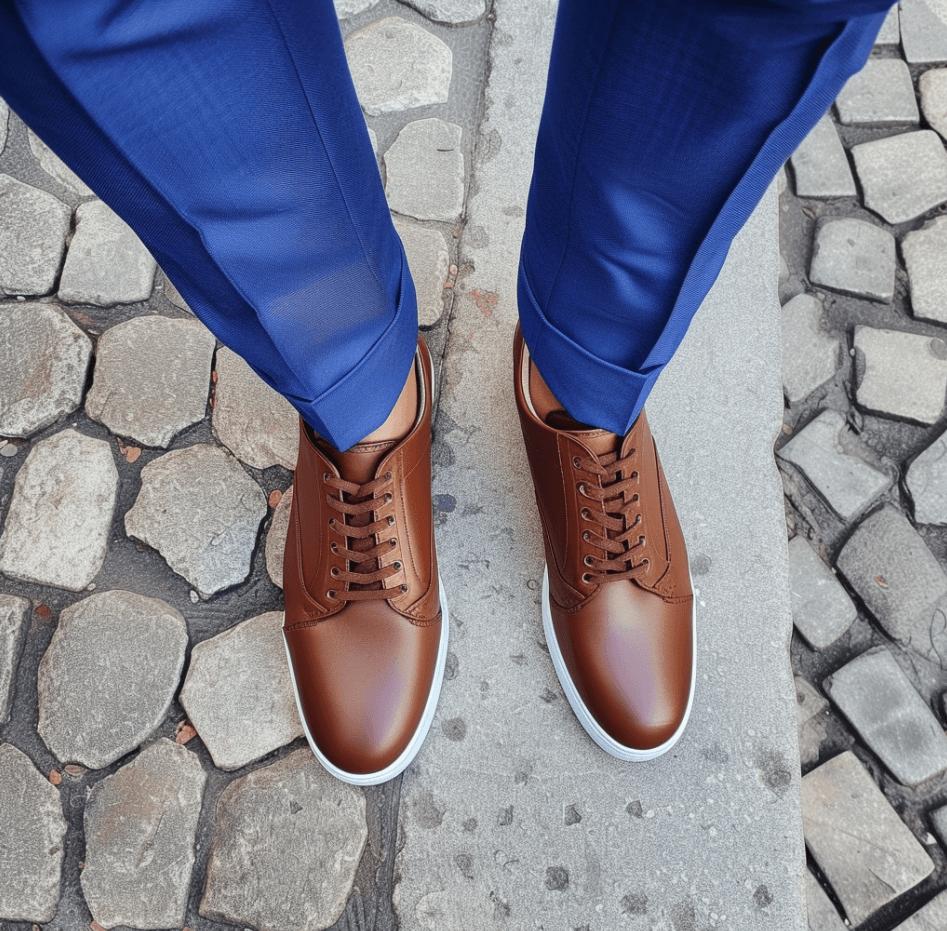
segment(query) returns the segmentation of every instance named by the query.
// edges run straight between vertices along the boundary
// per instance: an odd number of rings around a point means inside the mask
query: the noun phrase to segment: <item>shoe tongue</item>
[[[574,436],[599,457],[618,450],[622,438],[604,429],[594,428],[575,420],[565,410],[559,409],[550,412],[545,419],[545,423],[552,428],[566,432]]]
[[[398,440],[360,443],[343,452],[338,451],[325,444],[324,451],[337,467],[342,478],[348,481],[363,484],[373,479],[380,463],[387,453],[397,445]]]

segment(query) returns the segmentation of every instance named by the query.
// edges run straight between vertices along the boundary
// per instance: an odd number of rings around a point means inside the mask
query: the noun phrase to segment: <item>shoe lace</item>
[[[594,457],[575,456],[573,463],[575,468],[596,478],[596,482],[581,481],[576,485],[580,496],[601,503],[602,508],[582,507],[581,517],[598,526],[598,530],[583,531],[583,540],[591,546],[601,551],[605,555],[585,554],[583,581],[592,584],[638,578],[649,568],[650,561],[646,556],[635,563],[636,554],[646,545],[639,492],[635,489],[639,486],[639,473],[633,467],[636,450],[632,448],[624,455],[613,452]]]
[[[397,576],[401,576],[400,592],[407,592],[402,563],[397,561],[384,565],[380,564],[380,557],[398,548],[398,533],[396,517],[392,514],[380,516],[379,511],[394,498],[391,471],[364,483],[355,483],[325,472],[324,483],[328,490],[326,500],[333,513],[329,520],[329,527],[343,539],[330,542],[331,551],[346,560],[347,569],[332,568],[331,574],[340,584],[338,589],[330,589],[326,594],[331,600],[342,602],[391,598],[395,584],[388,584]]]

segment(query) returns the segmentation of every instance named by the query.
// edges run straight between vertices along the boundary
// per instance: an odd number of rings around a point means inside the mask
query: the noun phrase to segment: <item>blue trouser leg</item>
[[[828,108],[845,80],[865,63],[890,0],[598,0],[561,0],[537,147],[520,263],[519,302],[522,331],[537,365],[556,396],[576,419],[623,434],[635,420],[654,382],[682,340],[688,324],[719,273],[731,243],[784,161]]]
[[[275,388],[285,394],[317,431],[345,449],[385,419],[404,383],[416,345],[415,294],[399,240],[392,225],[365,126],[345,60],[332,0],[165,0],[131,3],[121,0],[0,0],[0,95],[136,231],[200,318]]]

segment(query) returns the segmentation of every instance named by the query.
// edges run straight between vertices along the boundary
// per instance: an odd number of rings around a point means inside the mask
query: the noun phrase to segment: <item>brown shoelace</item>
[[[395,593],[396,585],[388,583],[396,576],[401,575],[400,593],[408,590],[403,580],[402,563],[398,561],[382,566],[379,558],[397,548],[398,541],[395,515],[379,518],[378,513],[383,506],[392,500],[392,472],[386,473],[361,485],[326,473],[323,478],[327,488],[341,493],[339,498],[330,493],[326,496],[329,507],[340,515],[329,518],[329,527],[343,538],[343,542],[330,544],[333,553],[340,555],[347,561],[348,570],[332,569],[332,577],[340,582],[340,589],[331,589],[326,593],[330,599],[342,602],[390,598]]]
[[[632,468],[636,450],[631,448],[624,457],[613,451],[594,458],[576,456],[574,463],[576,468],[599,479],[598,483],[580,482],[577,487],[580,495],[602,504],[602,509],[583,507],[582,517],[601,526],[600,532],[588,531],[583,532],[583,540],[604,552],[604,556],[586,555],[584,561],[587,570],[582,577],[585,582],[595,584],[639,577],[648,568],[650,560],[646,557],[635,563],[635,552],[645,545],[639,495],[635,489],[638,485],[638,472]]]

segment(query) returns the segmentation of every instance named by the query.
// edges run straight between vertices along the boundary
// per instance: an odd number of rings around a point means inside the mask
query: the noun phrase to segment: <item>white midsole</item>
[[[693,705],[696,677],[696,599],[692,608],[692,663],[689,696],[683,719],[671,737],[659,746],[643,750],[628,747],[615,740],[598,723],[579,694],[566,665],[557,640],[550,607],[548,573],[548,567],[544,572],[542,595],[542,609],[544,634],[556,674],[565,695],[577,719],[587,733],[599,747],[614,757],[626,761],[642,762],[654,759],[666,753],[677,743],[686,727]]]
[[[342,781],[357,786],[377,785],[393,779],[407,768],[419,751],[427,735],[434,717],[442,684],[446,664],[449,624],[449,615],[443,584],[439,578],[439,596],[442,619],[440,637],[433,680],[421,719],[409,743],[394,761],[383,769],[369,773],[351,773],[335,765],[321,752],[310,731],[304,714],[289,652],[288,642],[284,635],[284,640],[292,685],[297,709],[308,744],[321,765],[331,774]]]

